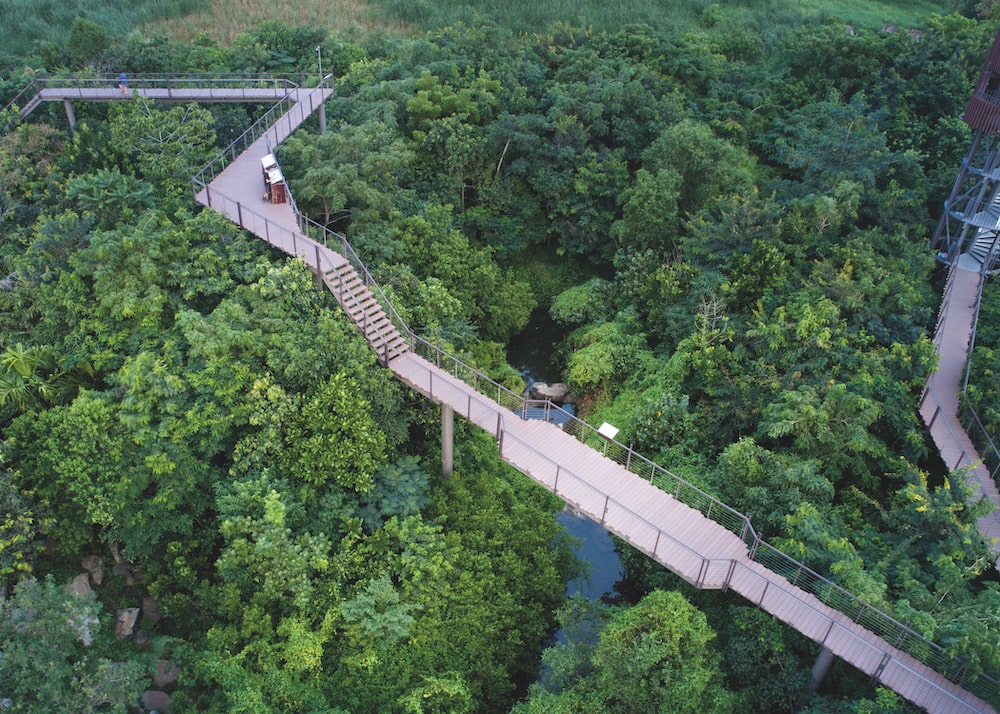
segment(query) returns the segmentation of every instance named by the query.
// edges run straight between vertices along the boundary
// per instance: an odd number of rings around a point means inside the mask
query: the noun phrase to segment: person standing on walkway
[[[121,72],[118,76],[118,87],[121,91],[124,96],[129,96],[128,78],[128,74],[125,72]]]

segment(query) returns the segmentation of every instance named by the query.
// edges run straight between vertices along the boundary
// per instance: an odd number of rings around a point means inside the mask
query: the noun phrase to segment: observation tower
[[[962,118],[975,132],[970,150],[964,160],[931,242],[939,260],[951,266],[957,259],[961,267],[986,274],[996,272],[1000,267],[997,238],[1000,231],[1000,31],[998,31],[973,93]]]

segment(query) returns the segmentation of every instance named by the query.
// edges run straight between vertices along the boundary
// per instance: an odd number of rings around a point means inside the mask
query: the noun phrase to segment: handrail
[[[985,674],[974,672],[959,659],[949,656],[943,648],[765,542],[753,528],[749,518],[619,442],[601,437],[595,428],[565,411],[571,429],[583,444],[593,445],[596,436],[606,455],[632,473],[642,476],[661,489],[664,481],[673,486],[673,497],[734,533],[748,546],[749,557],[802,591],[814,595],[830,607],[843,613],[859,624],[946,677],[952,682],[994,705],[1000,704],[1000,683]],[[498,410],[481,401],[476,402],[496,413],[498,446],[503,457],[504,440],[519,440],[506,429],[504,414],[499,410],[506,403],[511,405],[510,412],[527,415],[527,400],[409,330],[343,235],[332,232],[299,213],[297,219],[300,230],[321,229],[322,244],[285,226],[279,226],[241,203],[217,192],[210,192],[216,201],[235,202],[239,225],[277,245],[271,234],[276,231],[291,241],[292,252],[318,271],[326,272],[319,246],[332,250],[328,245],[331,236],[336,237],[346,259],[359,266],[365,285],[377,293],[400,334],[408,338],[412,349],[418,354],[422,351],[437,368],[450,364],[451,374],[497,405]],[[215,176],[216,164],[228,162],[238,143],[252,133],[253,126],[192,179],[196,195],[200,187],[208,191],[205,175]],[[710,562],[725,562],[730,569],[725,583],[728,588],[738,561],[711,559],[701,556],[704,570],[697,576],[703,584]],[[625,506],[613,501],[638,519],[648,523]],[[558,464],[559,472],[580,478]],[[603,494],[606,509],[612,502],[609,496]],[[686,550],[699,555],[685,544],[679,544]],[[793,591],[786,591],[788,595],[801,600]],[[263,233],[255,229],[263,220]],[[429,371],[429,379],[433,385],[433,372]],[[560,408],[549,403],[549,410]],[[489,396],[482,392],[488,386]]]
[[[27,85],[9,102],[5,105],[4,110],[15,107],[19,115],[23,107],[27,105],[31,98],[35,96],[39,92],[38,85],[40,80],[36,77],[31,79]]]
[[[207,163],[192,179],[193,191],[195,195],[201,190],[206,188],[226,167],[254,143],[274,127],[297,102],[293,94],[297,87],[291,87],[283,99],[274,105],[228,146]],[[322,78],[317,88],[322,88],[328,85],[333,88],[334,76],[330,74]]]
[[[960,399],[962,414],[959,415],[959,421],[979,453],[980,457],[990,474],[995,484],[1000,467],[1000,452],[994,440],[987,431],[977,411],[968,398],[968,387],[972,364],[972,359],[976,341],[983,294],[986,281],[984,262],[980,277],[973,316],[972,329],[970,335]],[[978,438],[974,438],[972,429],[975,428]],[[992,467],[987,461],[992,461]]]
[[[273,93],[261,97],[260,90],[273,90],[289,92],[299,87],[311,74],[299,73],[282,77],[252,73],[224,75],[144,73],[135,77],[129,76],[130,91],[140,90],[167,91],[168,97],[172,96],[172,92],[197,89],[208,89],[210,98],[214,97],[219,101],[235,101],[231,92],[235,89],[243,90],[239,97],[248,101],[273,101]],[[16,107],[18,114],[24,117],[41,101],[45,100],[44,91],[50,87],[58,88],[62,93],[59,99],[74,98],[67,90],[76,90],[75,97],[82,100],[94,100],[93,90],[108,90],[117,87],[116,75],[97,76],[68,73],[63,76],[57,73],[34,77],[4,108]],[[220,90],[216,96],[211,93]]]

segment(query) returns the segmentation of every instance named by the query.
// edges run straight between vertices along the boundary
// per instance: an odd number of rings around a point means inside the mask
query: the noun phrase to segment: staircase
[[[334,295],[343,309],[362,332],[366,340],[383,365],[387,365],[394,358],[408,351],[409,345],[399,332],[382,307],[351,264],[345,261],[336,268],[324,272],[323,281]]]
[[[997,241],[998,235],[996,230],[990,231],[980,229],[966,251],[965,254],[972,258],[978,265],[987,265],[987,272],[991,272],[996,269],[994,265],[997,259]]]

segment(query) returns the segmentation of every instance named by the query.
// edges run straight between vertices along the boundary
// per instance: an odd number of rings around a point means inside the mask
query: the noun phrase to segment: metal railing
[[[300,229],[308,236],[333,250],[337,250],[350,263],[361,279],[366,288],[368,288],[379,303],[395,328],[404,339],[408,339],[411,349],[413,348],[414,334],[392,304],[347,240],[345,235],[332,231],[310,219],[295,208]]]
[[[410,348],[430,364],[467,385],[489,401],[476,400],[476,409],[489,413],[489,421],[494,422],[501,457],[507,460],[512,448],[521,448],[555,468],[551,490],[557,495],[567,495],[558,488],[559,479],[574,479],[592,492],[599,508],[593,510],[586,504],[572,501],[572,505],[599,516],[606,527],[609,508],[621,509],[643,527],[657,534],[652,552],[639,548],[659,561],[660,542],[685,551],[698,567],[691,581],[698,586],[731,587],[737,571],[766,582],[758,606],[774,584],[736,559],[707,558],[594,487],[562,464],[556,463],[507,429],[503,409],[521,419],[527,418],[528,410],[540,406],[547,415],[558,414],[561,427],[584,444],[595,448],[607,457],[738,536],[747,547],[749,558],[787,581],[788,587],[778,585],[781,592],[811,608],[828,625],[825,637],[812,639],[822,644],[834,629],[843,626],[801,598],[795,590],[809,593],[891,645],[915,658],[956,684],[995,706],[1000,705],[1000,682],[974,670],[930,640],[763,541],[746,516],[616,440],[604,438],[595,427],[550,402],[532,401],[495,381],[410,330],[343,235],[334,233],[297,212],[298,232],[286,226],[280,226],[237,201],[212,191],[213,200],[234,204],[239,226],[264,237],[265,241],[302,258],[309,267],[324,275],[336,268],[321,248],[341,252],[384,308],[394,328],[409,342]],[[261,136],[277,119],[268,124],[266,115],[191,179],[195,193],[209,189],[204,179],[216,176],[237,154],[236,146],[249,146],[248,136]],[[892,653],[868,641],[864,644],[884,655],[882,670],[892,660]],[[434,397],[434,373],[427,367],[430,396]],[[473,420],[473,399],[468,396],[466,418]],[[933,685],[965,708],[969,706],[937,685]],[[929,682],[923,675],[910,669],[913,675]],[[727,573],[719,582],[719,572]],[[307,234],[318,234],[319,241]]]
[[[1000,470],[1000,450],[982,422],[978,414],[968,401],[963,399],[962,414],[961,422],[970,440],[976,448],[981,461],[988,471],[992,479],[996,483]]]
[[[166,93],[165,98],[169,99],[175,91],[181,93],[194,90],[207,90],[209,100],[214,96],[221,101],[233,101],[233,90],[239,90],[235,96],[247,101],[272,101],[268,96],[261,96],[259,90],[270,90],[274,92],[287,92],[299,87],[311,76],[307,74],[297,74],[280,77],[272,75],[244,74],[220,75],[192,74],[144,74],[134,77],[130,75],[128,81],[130,90],[153,90]],[[86,100],[94,99],[93,90],[118,89],[117,75],[98,76],[90,75],[49,73],[35,77],[6,106],[13,107],[23,116],[27,107],[36,105],[42,98],[43,89],[57,88],[62,98],[75,98]]]

